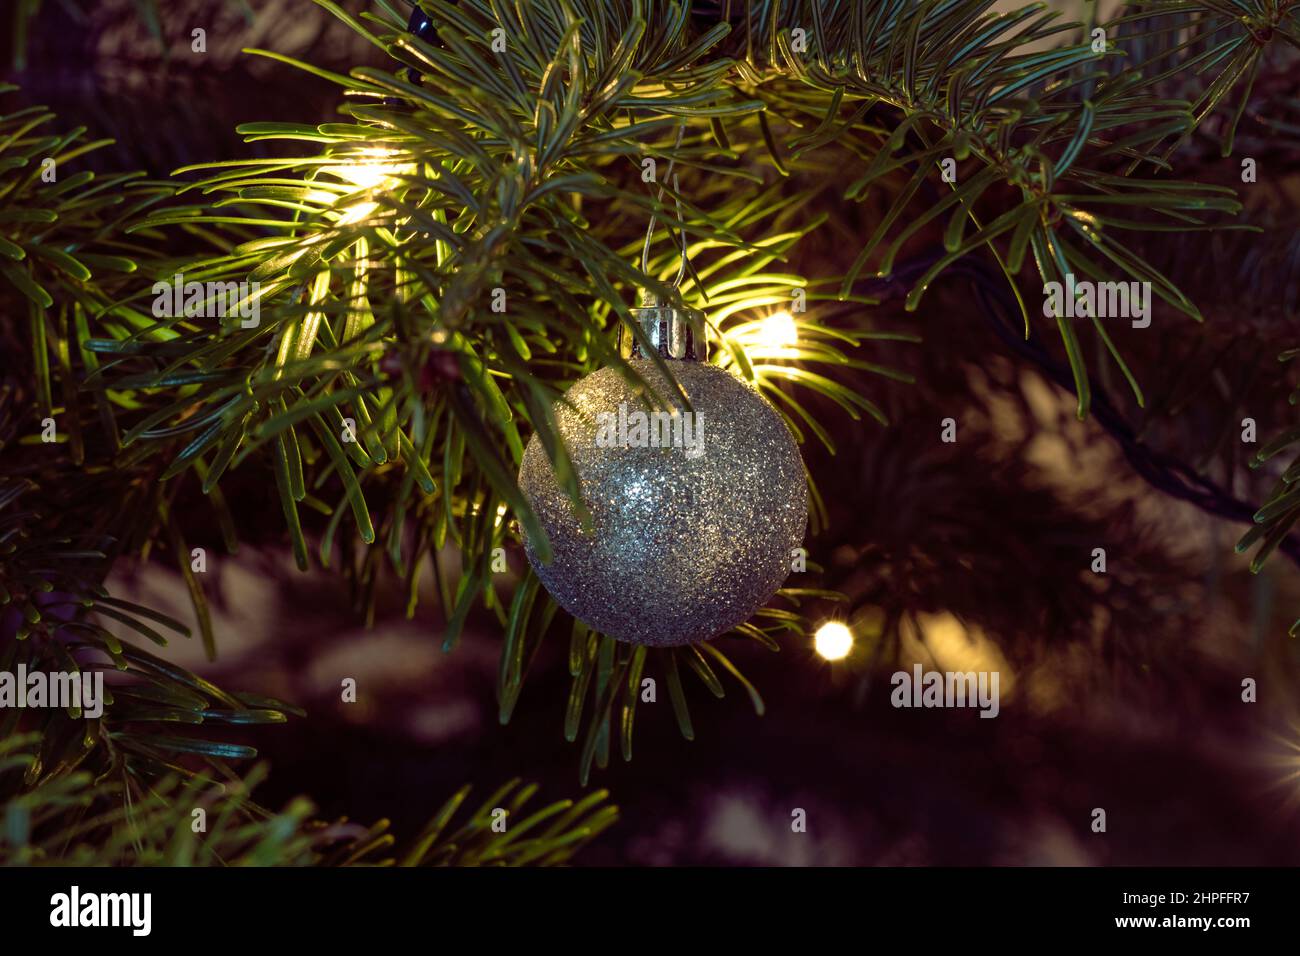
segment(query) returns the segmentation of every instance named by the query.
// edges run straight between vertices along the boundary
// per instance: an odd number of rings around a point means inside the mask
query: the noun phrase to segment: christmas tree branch
[[[0,865],[153,866],[562,866],[617,820],[617,807],[604,804],[609,793],[598,789],[578,801],[562,800],[533,811],[530,805],[539,788],[512,779],[467,815],[464,809],[472,788],[465,786],[446,801],[416,837],[399,846],[385,819],[367,827],[346,820],[320,821],[311,802],[299,797],[275,814],[255,804],[250,795],[265,777],[265,766],[255,767],[247,776],[222,783],[207,778],[171,776],[159,779],[127,801],[116,783],[101,783],[82,771],[42,779],[36,786],[17,788],[13,785],[30,775],[35,760],[27,751],[39,742],[34,734],[0,739],[0,812],[7,824],[0,836]]]
[[[627,309],[640,289],[709,309],[722,362],[764,390],[799,437],[835,444],[794,383],[857,417],[886,418],[879,404],[859,393],[857,373],[908,378],[852,352],[871,338],[899,338],[861,310],[867,266],[885,276],[922,229],[942,230],[944,251],[913,284],[907,306],[966,257],[986,247],[1011,283],[1031,258],[1042,283],[1120,275],[1149,284],[1165,304],[1194,319],[1201,315],[1188,296],[1121,236],[1216,228],[1241,209],[1231,190],[1170,177],[1172,152],[1252,80],[1269,45],[1287,43],[1295,24],[1289,2],[1148,4],[1102,26],[1102,40],[1035,8],[993,17],[988,0],[931,0],[925,3],[771,2],[748,5],[734,37],[725,23],[693,31],[689,4],[587,0],[423,2],[433,32],[414,38],[391,3],[357,19],[329,0],[317,2],[391,57],[390,69],[358,68],[345,76],[261,50],[344,90],[343,116],[331,124],[257,123],[240,128],[249,141],[277,140],[289,155],[188,166],[173,202],[159,184],[143,185],[128,218],[93,222],[93,238],[140,252],[139,278],[99,288],[57,253],[8,277],[33,319],[30,347],[37,362],[34,409],[53,411],[56,388],[64,389],[69,434],[102,427],[114,467],[133,480],[138,508],[119,547],[142,553],[157,539],[184,555],[186,541],[169,508],[179,488],[200,489],[223,515],[222,484],[241,478],[274,484],[298,566],[309,568],[314,536],[322,565],[341,564],[373,619],[376,579],[385,565],[403,580],[413,614],[426,561],[434,568],[450,648],[481,604],[506,630],[499,691],[503,718],[511,714],[531,659],[558,612],[528,575],[503,599],[495,556],[519,538],[511,514],[546,554],[544,533],[514,481],[526,438],[536,432],[571,498],[580,503],[578,482],[550,409],[568,385],[599,363],[629,370],[612,333],[642,336]],[[648,667],[666,675],[683,732],[692,732],[679,674],[687,668],[716,694],[731,663],[712,652],[641,655],[575,627],[568,733],[574,740],[590,693],[583,768],[606,761],[616,720],[627,757],[636,696],[630,679]],[[781,266],[799,241],[822,224],[805,210],[819,178],[855,202],[886,193],[885,209],[845,275],[805,278]],[[758,314],[798,298],[815,308],[796,312],[797,344],[765,344]],[[1081,416],[1089,407],[1088,374],[1073,321],[1056,317]],[[803,626],[798,614],[775,608],[739,634],[764,643]],[[917,213],[911,203],[951,160],[949,191]],[[650,217],[667,227],[644,272],[635,265]],[[460,574],[443,575],[438,556],[451,544],[461,551]],[[238,302],[214,317],[216,286],[236,286]],[[1096,321],[1104,345],[1142,401],[1135,377]],[[688,281],[675,289],[680,237],[686,237]],[[849,182],[834,183],[846,154],[860,163]],[[199,252],[181,257],[160,254],[168,243]]]

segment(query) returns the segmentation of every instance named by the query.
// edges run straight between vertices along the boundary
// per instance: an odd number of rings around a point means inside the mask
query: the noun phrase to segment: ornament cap
[[[708,356],[707,330],[704,312],[696,309],[676,306],[666,299],[648,290],[642,292],[640,305],[630,310],[632,315],[650,342],[663,358],[690,361],[706,361]],[[645,352],[641,342],[635,335],[629,334],[630,343],[622,348],[625,357],[644,357]]]

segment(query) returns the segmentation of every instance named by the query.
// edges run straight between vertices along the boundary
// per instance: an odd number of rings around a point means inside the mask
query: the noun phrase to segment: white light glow
[[[798,341],[797,327],[793,316],[787,311],[782,310],[763,319],[752,340],[753,344],[759,348],[781,350],[793,347]]]
[[[847,657],[853,645],[853,635],[847,626],[842,623],[834,621],[830,621],[823,624],[816,633],[814,640],[814,647],[819,656],[829,661],[838,661]]]
[[[391,162],[392,158],[399,155],[397,150],[378,148],[367,148],[356,153],[354,160],[342,164],[322,167],[322,171],[352,184],[361,189],[371,189],[392,184],[397,181],[397,176],[414,171],[413,165]]]

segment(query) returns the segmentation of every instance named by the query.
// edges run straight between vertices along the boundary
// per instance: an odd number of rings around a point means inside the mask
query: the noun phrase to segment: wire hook
[[[642,251],[641,272],[648,275],[650,250],[659,215],[653,212],[648,224]],[[675,155],[670,158],[665,174],[665,178],[671,177],[678,221],[682,222],[682,207],[680,194],[679,179],[674,171]],[[680,231],[680,264],[679,271],[672,284],[672,288],[679,289],[687,268],[687,243],[685,229]],[[680,148],[684,136],[685,124],[678,126],[674,147],[674,153]],[[662,205],[664,188],[661,183],[656,200],[657,205]],[[668,226],[670,237],[673,231],[672,227]]]

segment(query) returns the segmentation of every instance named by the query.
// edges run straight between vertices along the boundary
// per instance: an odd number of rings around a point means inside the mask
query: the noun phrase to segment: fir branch
[[[197,314],[143,315],[144,285],[103,292],[76,339],[83,361],[37,381],[82,381],[121,440],[113,465],[134,477],[144,519],[120,548],[145,552],[156,538],[184,550],[169,505],[187,481],[218,501],[223,481],[254,471],[275,488],[299,566],[310,566],[309,537],[320,530],[320,563],[342,565],[371,616],[380,561],[404,579],[413,613],[423,561],[435,566],[449,647],[480,603],[506,628],[499,695],[506,718],[557,608],[526,577],[508,601],[497,594],[490,555],[518,538],[511,513],[545,552],[544,536],[513,480],[528,432],[538,433],[575,502],[579,490],[548,409],[570,383],[599,363],[627,369],[614,333],[639,334],[626,308],[640,288],[711,309],[723,361],[767,392],[797,436],[835,445],[800,389],[883,421],[879,405],[857,391],[858,373],[906,379],[852,351],[885,335],[860,308],[867,266],[888,277],[911,238],[942,224],[944,252],[914,279],[907,306],[967,257],[986,249],[1016,297],[1027,337],[1031,320],[1017,281],[1028,259],[1044,284],[1074,272],[1147,281],[1170,308],[1199,319],[1194,302],[1138,253],[1126,234],[1218,228],[1241,209],[1232,191],[1170,176],[1174,152],[1252,82],[1269,47],[1286,43],[1295,22],[1291,3],[1247,0],[1232,7],[1195,0],[1137,6],[1104,26],[1108,45],[1036,6],[995,17],[989,0],[932,0],[917,4],[801,0],[745,5],[733,37],[724,23],[693,32],[689,5],[651,0],[424,1],[438,43],[411,37],[389,3],[357,20],[330,0],[318,4],[391,57],[390,69],[358,68],[345,76],[267,53],[343,89],[345,105],[335,124],[255,123],[241,129],[248,140],[282,140],[297,154],[185,168],[176,201],[118,224],[142,248],[174,236],[205,251],[182,262],[155,256],[147,277],[261,284],[243,303],[261,312],[255,325]],[[805,213],[800,177],[828,179],[826,153],[861,164],[841,193],[852,202],[889,194],[879,223],[846,276],[805,280],[781,268],[797,241],[822,223]],[[619,682],[646,666],[664,665],[684,733],[691,734],[677,657],[660,663],[579,632],[568,731],[575,739],[587,690],[596,697],[583,747],[583,771],[607,759],[616,711],[627,754],[633,713]],[[779,306],[797,288],[818,304],[798,321],[798,346],[764,346],[753,313]],[[1083,416],[1091,389],[1077,329],[1062,317],[1056,322]],[[959,164],[950,190],[917,214],[912,204],[944,158]],[[654,215],[669,228],[644,274],[635,266],[643,224]],[[681,181],[640,182],[643,163],[670,161]],[[459,577],[442,575],[438,555],[450,543],[463,554]],[[686,235],[690,281],[673,289],[680,235]],[[712,689],[722,686],[708,659],[681,661]],[[1108,352],[1143,402],[1135,375],[1101,331]],[[773,609],[764,624],[798,631],[798,616]],[[51,355],[45,321],[35,324],[34,356]],[[38,313],[49,307],[18,280],[12,283]],[[769,644],[769,630],[750,623],[739,633]]]
[[[0,865],[145,866],[400,866],[404,867],[545,866],[564,865],[617,820],[617,808],[605,803],[609,793],[597,790],[576,801],[564,799],[534,810],[530,805],[539,788],[513,780],[494,791],[476,811],[464,812],[472,788],[464,786],[443,804],[417,836],[399,846],[385,819],[367,827],[347,820],[321,821],[308,799],[298,797],[276,814],[254,803],[251,794],[266,776],[265,766],[255,767],[247,776],[222,783],[208,778],[163,777],[127,802],[117,783],[98,784],[91,774],[80,771],[48,778],[31,787],[15,787],[35,766],[31,750],[39,742],[36,734],[0,739],[0,819]]]

